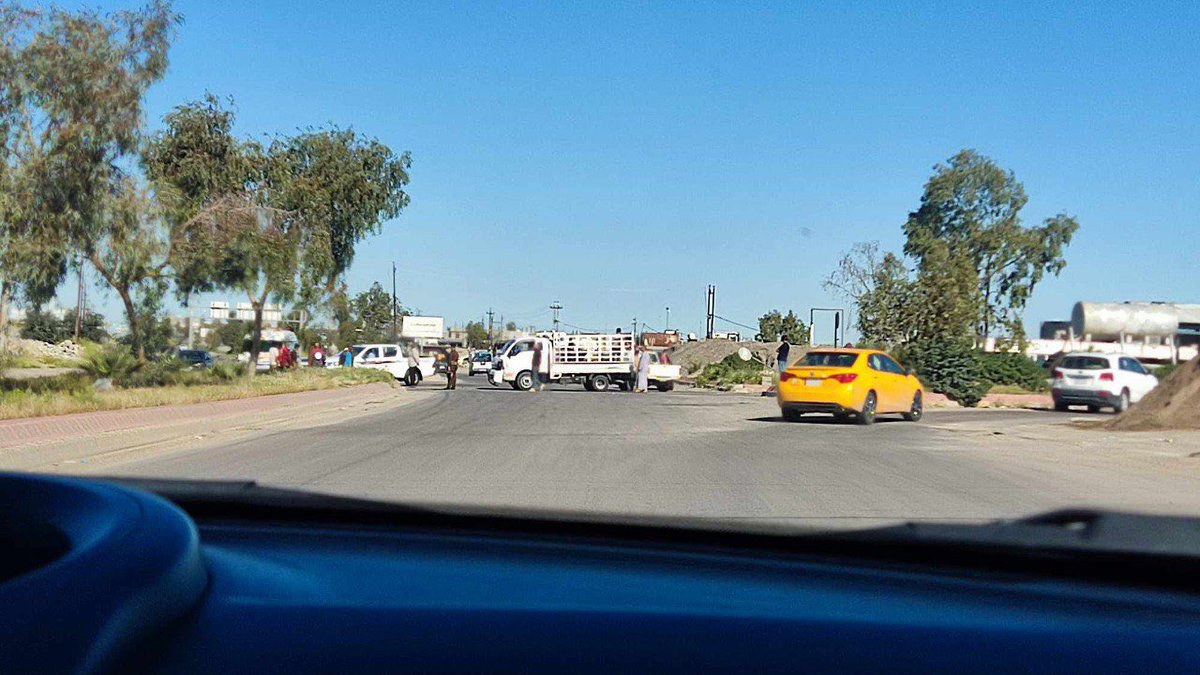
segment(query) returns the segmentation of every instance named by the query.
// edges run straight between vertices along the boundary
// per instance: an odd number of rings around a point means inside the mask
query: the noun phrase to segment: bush
[[[76,373],[68,373],[56,376],[21,379],[0,378],[0,392],[21,392],[32,394],[63,392],[73,393],[91,388],[90,380],[86,376]]]
[[[1018,387],[1028,391],[1045,391],[1049,389],[1048,379],[1049,373],[1043,367],[1020,353],[986,353],[981,355],[983,377],[994,385],[1006,385]]]
[[[168,356],[152,362],[121,377],[114,378],[115,383],[123,387],[157,387],[181,384],[185,374],[185,364],[174,356]]]
[[[905,364],[914,369],[925,386],[935,392],[940,393],[966,407],[975,407],[992,386],[985,374],[982,356],[967,340],[931,340],[910,343],[897,350],[897,355]]]
[[[226,382],[235,380],[245,374],[245,366],[239,363],[224,362],[215,364],[210,370],[211,374],[216,380]]]
[[[744,361],[735,353],[728,356],[720,362],[707,365],[696,378],[697,385],[704,387],[711,387],[724,388],[736,384],[760,383],[762,376],[762,364],[754,360]]]
[[[107,378],[115,381],[122,380],[142,366],[124,345],[114,344],[92,346],[86,349],[80,367],[94,378]]]
[[[1150,369],[1151,373],[1160,380],[1160,382],[1164,380],[1176,371],[1178,370],[1181,364],[1164,364]]]

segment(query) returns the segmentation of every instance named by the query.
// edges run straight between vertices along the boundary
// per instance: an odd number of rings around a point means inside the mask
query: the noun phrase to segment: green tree
[[[109,336],[104,327],[104,317],[100,313],[85,310],[80,321],[79,339],[95,342],[104,342]],[[64,334],[64,340],[68,337],[74,338],[75,323],[77,311],[73,308],[65,312],[61,323]]]
[[[168,40],[178,19],[166,2],[153,2],[141,11],[100,13],[89,10],[23,9],[12,4],[0,6],[0,167],[0,321],[1,335],[9,300],[17,294],[34,304],[51,296],[67,270],[71,247],[80,247],[94,239],[99,206],[120,174],[124,159],[136,150],[142,119],[142,100],[146,89],[166,72]]]
[[[891,348],[912,338],[916,327],[917,299],[917,284],[903,260],[891,252],[883,252],[878,241],[856,243],[840,259],[836,268],[823,282],[824,288],[851,301],[854,307],[855,322],[864,343],[883,348]]]
[[[508,321],[505,325],[505,330],[510,332],[517,331],[517,326],[514,321]]]
[[[213,349],[221,345],[229,347],[232,351],[237,352],[241,350],[245,336],[249,333],[250,327],[245,321],[231,319],[221,324],[208,334],[215,337],[216,343],[212,345]]]
[[[51,343],[57,343],[68,337],[63,332],[63,322],[50,314],[42,311],[40,307],[34,306],[27,311],[23,320],[21,328],[21,338],[36,340]]]
[[[118,179],[112,193],[105,198],[96,216],[98,223],[82,246],[82,253],[96,270],[102,280],[116,292],[122,303],[129,330],[129,342],[133,353],[139,361],[146,361],[146,350],[142,321],[146,311],[140,306],[151,294],[158,293],[166,282],[165,271],[169,261],[169,236],[153,200],[129,179]]]
[[[361,342],[386,342],[392,340],[392,300],[390,294],[382,288],[381,284],[376,282],[366,291],[358,294],[353,300],[354,322],[357,336],[354,341]]]
[[[471,348],[483,348],[488,346],[488,331],[482,322],[468,322],[465,328],[467,335],[467,345]]]
[[[786,337],[789,343],[796,344],[807,344],[809,337],[808,327],[790,309],[785,316],[777,310],[772,310],[759,318],[759,332],[763,340],[774,341]]]
[[[351,263],[356,243],[379,230],[382,222],[397,215],[409,200],[402,188],[408,183],[409,155],[398,156],[377,141],[359,138],[353,131],[336,129],[305,132],[295,137],[275,139],[267,148],[232,138],[233,115],[211,96],[202,101],[181,106],[166,117],[167,128],[154,138],[146,154],[148,173],[166,196],[169,217],[178,225],[171,248],[180,293],[218,288],[244,291],[255,312],[250,363],[251,372],[260,347],[263,307],[268,299],[312,301],[318,295],[335,291],[338,280]]]
[[[934,168],[934,174],[926,184],[919,208],[910,214],[903,230],[907,238],[904,252],[921,263],[932,256],[946,257],[937,248],[947,246],[952,256],[964,256],[974,268],[978,290],[978,314],[974,323],[974,333],[979,340],[1002,330],[1020,341],[1023,337],[1021,314],[1034,288],[1047,272],[1057,275],[1066,265],[1063,253],[1079,225],[1073,217],[1061,214],[1046,219],[1041,226],[1026,227],[1021,224],[1020,212],[1027,202],[1025,191],[1012,172],[1003,171],[992,160],[966,148]]]

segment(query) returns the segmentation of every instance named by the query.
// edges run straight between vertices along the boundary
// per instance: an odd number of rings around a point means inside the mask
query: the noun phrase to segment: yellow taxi
[[[777,390],[777,399],[784,419],[794,421],[804,414],[814,412],[831,413],[839,420],[849,419],[853,415],[860,424],[868,425],[873,423],[878,413],[900,413],[909,421],[920,420],[923,410],[923,387],[915,375],[884,352],[875,350],[848,349],[814,349],[782,373]]]

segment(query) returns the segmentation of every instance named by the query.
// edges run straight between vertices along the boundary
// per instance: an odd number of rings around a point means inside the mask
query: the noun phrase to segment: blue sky
[[[390,279],[390,263],[397,261],[401,302],[456,322],[480,317],[488,307],[522,323],[548,324],[551,300],[564,303],[563,320],[587,328],[611,328],[635,318],[661,329],[669,305],[672,327],[701,332],[706,284],[718,286],[717,313],[749,324],[770,308],[799,310],[836,303],[819,286],[843,250],[864,239],[900,249],[902,226],[934,164],[969,146],[1015,172],[1031,197],[1023,215],[1030,224],[1064,210],[1082,223],[1062,275],[1039,286],[1025,316],[1028,324],[1067,316],[1076,299],[1200,301],[1195,278],[1200,192],[1200,3],[1080,3],[1039,6],[1032,3],[533,3],[179,2],[184,21],[172,49],[170,73],[148,95],[148,123],[154,128],[171,107],[209,92],[235,99],[240,134],[271,134],[329,122],[352,127],[413,155],[410,208],[360,248],[348,279],[354,291]]]

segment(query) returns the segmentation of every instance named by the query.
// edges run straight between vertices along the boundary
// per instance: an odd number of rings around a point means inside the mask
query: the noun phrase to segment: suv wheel
[[[1119,414],[1129,409],[1130,405],[1129,389],[1123,389],[1120,394],[1114,407],[1114,412]]]

